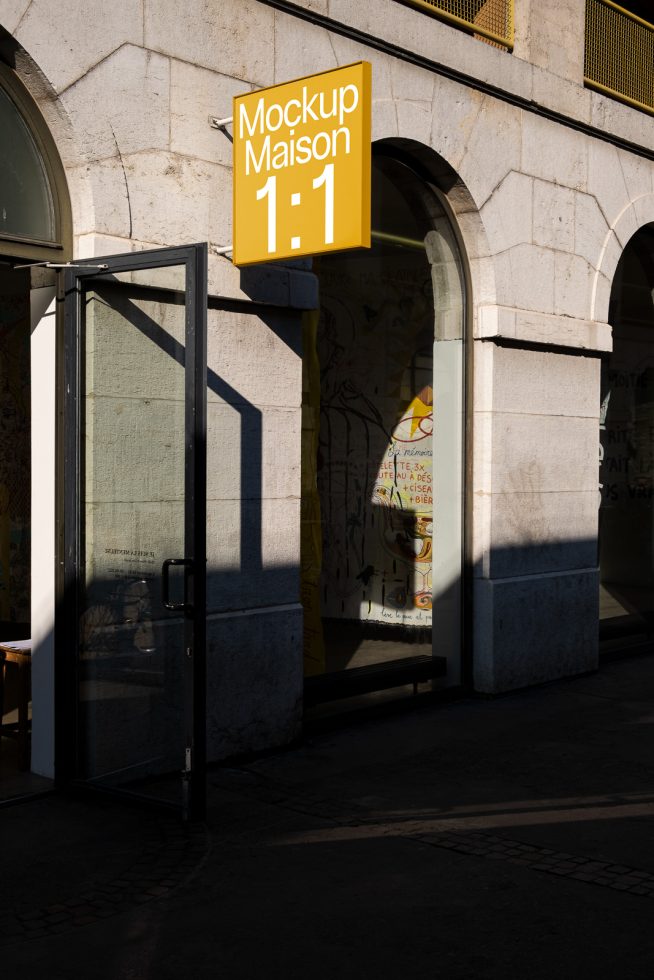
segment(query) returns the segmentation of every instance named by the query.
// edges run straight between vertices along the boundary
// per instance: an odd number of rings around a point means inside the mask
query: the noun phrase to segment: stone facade
[[[612,349],[607,309],[613,276],[624,246],[638,228],[654,219],[654,119],[583,87],[584,0],[559,0],[553,5],[517,0],[515,51],[503,52],[395,0],[298,0],[282,3],[247,0],[115,0],[110,6],[95,0],[0,0],[0,24],[8,36],[1,49],[40,107],[61,155],[69,185],[77,257],[206,240],[217,248],[231,242],[231,143],[208,125],[208,115],[228,116],[236,94],[365,58],[373,64],[373,140],[392,141],[420,161],[446,196],[458,226],[468,266],[470,303],[468,412],[467,561],[473,582],[469,623],[474,687],[490,694],[592,669],[597,665],[598,603],[597,530],[599,385],[600,355]],[[234,563],[242,572],[216,588],[210,619],[210,755],[218,757],[285,742],[297,732],[301,716],[301,610],[298,591],[301,361],[294,338],[303,310],[317,306],[316,283],[307,264],[240,273],[226,258],[210,255],[210,366],[226,383],[209,412],[262,419],[262,483],[246,492],[220,462],[224,448],[209,440],[210,497],[223,502],[209,522],[209,553],[218,568]],[[229,509],[244,519],[250,508],[263,533],[254,578],[244,572],[248,561]],[[222,313],[225,299],[245,301],[240,313]]]

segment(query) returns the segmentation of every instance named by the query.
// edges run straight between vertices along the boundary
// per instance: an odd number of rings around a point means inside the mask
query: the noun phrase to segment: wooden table
[[[29,720],[28,709],[31,696],[31,659],[32,643],[30,639],[0,642],[0,712],[2,708],[4,693],[4,684],[8,669],[13,668],[18,671],[18,722],[0,725],[2,737],[9,737],[17,739],[19,751],[19,767],[21,771],[28,770],[30,765],[30,734],[31,728]]]

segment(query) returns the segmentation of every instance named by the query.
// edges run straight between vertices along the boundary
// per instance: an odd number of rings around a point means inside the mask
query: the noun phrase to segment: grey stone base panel
[[[524,866],[529,869],[648,897],[654,897],[654,874],[633,868],[527,844],[514,840],[478,832],[419,835],[411,838],[433,846],[473,856],[503,861]]]
[[[210,837],[205,827],[198,827],[186,831],[178,821],[171,819],[169,823],[161,824],[157,838],[144,846],[142,856],[116,879],[106,875],[89,882],[85,890],[46,907],[23,906],[9,911],[0,909],[0,947],[63,933],[124,912],[127,908],[167,897],[190,880],[204,863],[210,849]]]

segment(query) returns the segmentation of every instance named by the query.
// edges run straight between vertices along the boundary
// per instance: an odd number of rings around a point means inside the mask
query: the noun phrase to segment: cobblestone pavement
[[[286,980],[394,980],[405,975],[420,980],[505,980],[509,977],[551,980],[642,980],[650,976],[654,953],[649,900],[654,892],[654,659],[613,664],[596,675],[490,702],[468,701],[364,722],[306,738],[302,746],[209,772],[209,824],[186,833],[174,818],[117,804],[54,796],[0,811],[0,881],[12,884],[0,892],[0,975],[3,980],[159,980],[282,977]]]
[[[175,817],[157,814],[140,813],[134,823],[140,833],[127,847],[117,847],[113,856],[110,849],[99,863],[92,853],[74,854],[74,843],[70,852],[71,864],[88,861],[88,865],[69,878],[63,873],[57,884],[47,889],[58,898],[46,904],[38,902],[43,889],[37,880],[23,880],[17,901],[15,889],[0,891],[0,946],[56,935],[118,915],[138,905],[171,896],[177,888],[188,883],[206,860],[210,851],[210,836],[205,826],[185,829]],[[40,806],[44,813],[44,832],[47,836],[47,813],[62,806],[62,802],[53,796],[26,806]],[[79,803],[88,820],[107,813],[103,810]],[[3,811],[5,816],[28,812],[21,807]],[[12,877],[15,883],[22,870],[14,866]],[[54,833],[50,839],[53,850],[57,847],[57,837]],[[11,908],[4,907],[3,897],[11,900]],[[32,871],[28,863],[27,875]],[[10,880],[5,872],[3,880]]]
[[[364,807],[348,802],[328,800],[309,793],[297,793],[292,786],[280,781],[255,781],[250,785],[240,786],[243,797],[291,812],[318,818],[345,832],[295,835],[296,842],[363,839],[373,836],[395,836],[466,855],[519,865],[527,869],[646,897],[654,897],[654,874],[644,870],[585,855],[573,854],[529,843],[502,835],[484,833],[470,829],[462,831],[425,832],[423,823],[419,820],[405,820],[398,824],[385,822],[383,816],[368,816]],[[215,775],[214,785],[229,786],[240,771],[225,769],[221,778]],[[239,774],[247,778],[247,769]],[[437,817],[431,823],[437,826],[439,821]]]
[[[654,897],[654,876],[648,872],[587,857],[560,852],[547,848],[539,847],[503,837],[481,833],[469,832],[465,833],[452,833],[417,836],[419,840],[436,847],[493,860],[506,861],[535,871],[569,878],[595,885],[607,887],[641,896]]]

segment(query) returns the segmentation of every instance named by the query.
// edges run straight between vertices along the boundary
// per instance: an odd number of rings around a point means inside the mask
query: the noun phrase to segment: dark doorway
[[[30,371],[30,270],[13,270],[8,264],[0,267],[0,691],[2,703],[2,737],[0,751],[0,799],[24,794],[29,780],[30,756],[31,695],[29,650],[31,603],[31,396]]]
[[[627,245],[617,268],[612,291],[609,317],[613,330],[613,352],[602,365],[600,427],[600,502],[599,525],[600,603],[601,638],[608,640],[626,636],[652,638],[654,633],[654,229],[650,225],[640,230]]]

